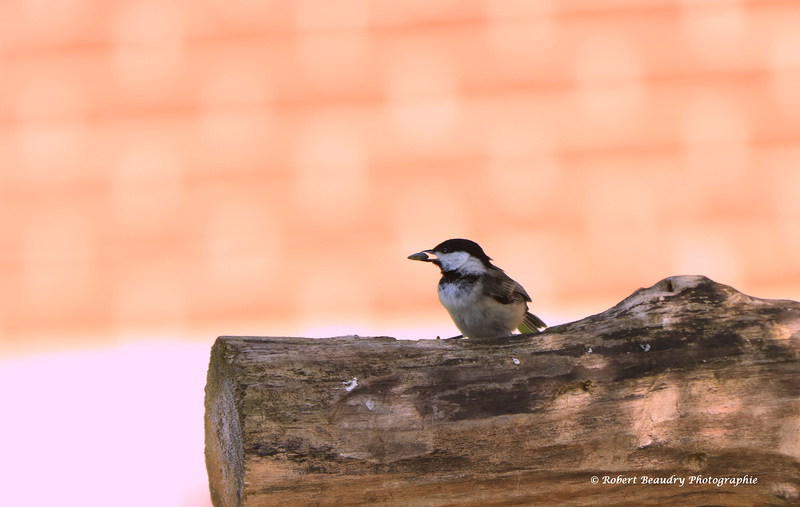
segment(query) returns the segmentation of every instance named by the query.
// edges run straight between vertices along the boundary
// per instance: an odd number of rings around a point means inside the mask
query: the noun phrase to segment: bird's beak
[[[428,254],[432,254],[435,255],[432,250],[424,250],[426,251],[419,252],[408,256],[408,259],[413,260],[429,262],[434,262],[438,259],[431,259]]]

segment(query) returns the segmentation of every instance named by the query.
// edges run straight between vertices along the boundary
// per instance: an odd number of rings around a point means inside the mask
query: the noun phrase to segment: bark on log
[[[534,335],[518,335],[493,341],[445,340],[400,341],[386,337],[362,338],[353,336],[327,339],[220,337],[212,348],[205,397],[206,461],[214,506],[309,505],[643,505],[786,505],[800,503],[800,302],[756,299],[700,276],[671,277],[637,292],[608,311]],[[642,483],[649,479],[668,484]]]

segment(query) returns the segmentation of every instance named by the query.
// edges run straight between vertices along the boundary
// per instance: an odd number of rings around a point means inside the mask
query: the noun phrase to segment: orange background
[[[0,298],[0,339],[5,352],[113,341],[156,334],[212,340],[218,334],[382,333],[414,338],[413,328],[454,329],[435,296],[436,270],[404,258],[452,236],[473,238],[534,297],[536,310],[551,323],[604,310],[636,289],[673,274],[700,273],[758,296],[800,298],[800,8],[795,1],[432,1],[428,0],[162,1],[26,0],[0,5]]]
[[[184,418],[173,434],[193,431],[170,455],[160,446],[164,472],[130,461],[124,475],[108,466],[109,491],[119,491],[113,480],[165,480],[191,458],[194,474],[166,505],[207,505],[202,465],[202,382],[210,344],[222,334],[284,335],[385,334],[409,339],[457,334],[436,296],[437,269],[405,258],[453,236],[474,239],[533,296],[535,312],[551,325],[603,311],[634,291],[673,274],[703,274],[757,297],[800,299],[800,4],[795,0],[481,0],[138,0],[13,0],[0,3],[0,358],[0,381],[8,390],[35,371],[47,399],[82,394],[91,413],[98,384],[110,375],[108,398],[123,394],[135,400],[115,407],[113,424],[129,423],[130,452],[141,452],[164,429],[130,407],[153,405],[141,386],[142,370],[159,372],[145,388],[169,397],[156,407]],[[112,356],[38,356],[32,354],[102,347]],[[13,392],[24,413],[53,416],[23,392]],[[195,345],[190,354],[173,343],[154,355],[139,346],[161,339]],[[61,426],[66,442],[82,431],[96,441],[96,432],[77,425]],[[27,419],[8,419],[3,434],[28,431]],[[52,490],[63,494],[80,482],[78,477]],[[95,441],[97,462],[102,462],[107,444]],[[53,477],[78,469],[69,461]],[[191,376],[175,369],[183,362],[192,367]]]

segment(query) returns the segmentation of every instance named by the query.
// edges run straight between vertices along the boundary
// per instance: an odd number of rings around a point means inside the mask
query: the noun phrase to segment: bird
[[[517,329],[525,334],[539,332],[548,327],[542,320],[528,311],[528,303],[532,300],[523,287],[490,261],[492,260],[475,241],[457,238],[446,240],[433,248],[410,255],[407,259],[432,263],[440,268],[442,276],[438,284],[438,295],[441,303],[449,313],[455,325],[463,335],[454,338],[488,339],[509,336]]]

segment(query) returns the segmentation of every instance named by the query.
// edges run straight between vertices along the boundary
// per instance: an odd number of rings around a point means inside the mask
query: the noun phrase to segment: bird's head
[[[478,274],[486,272],[491,266],[491,260],[477,243],[466,239],[451,239],[441,243],[432,249],[426,250],[410,255],[408,259],[434,263],[441,268],[442,272],[457,271],[467,274]]]

